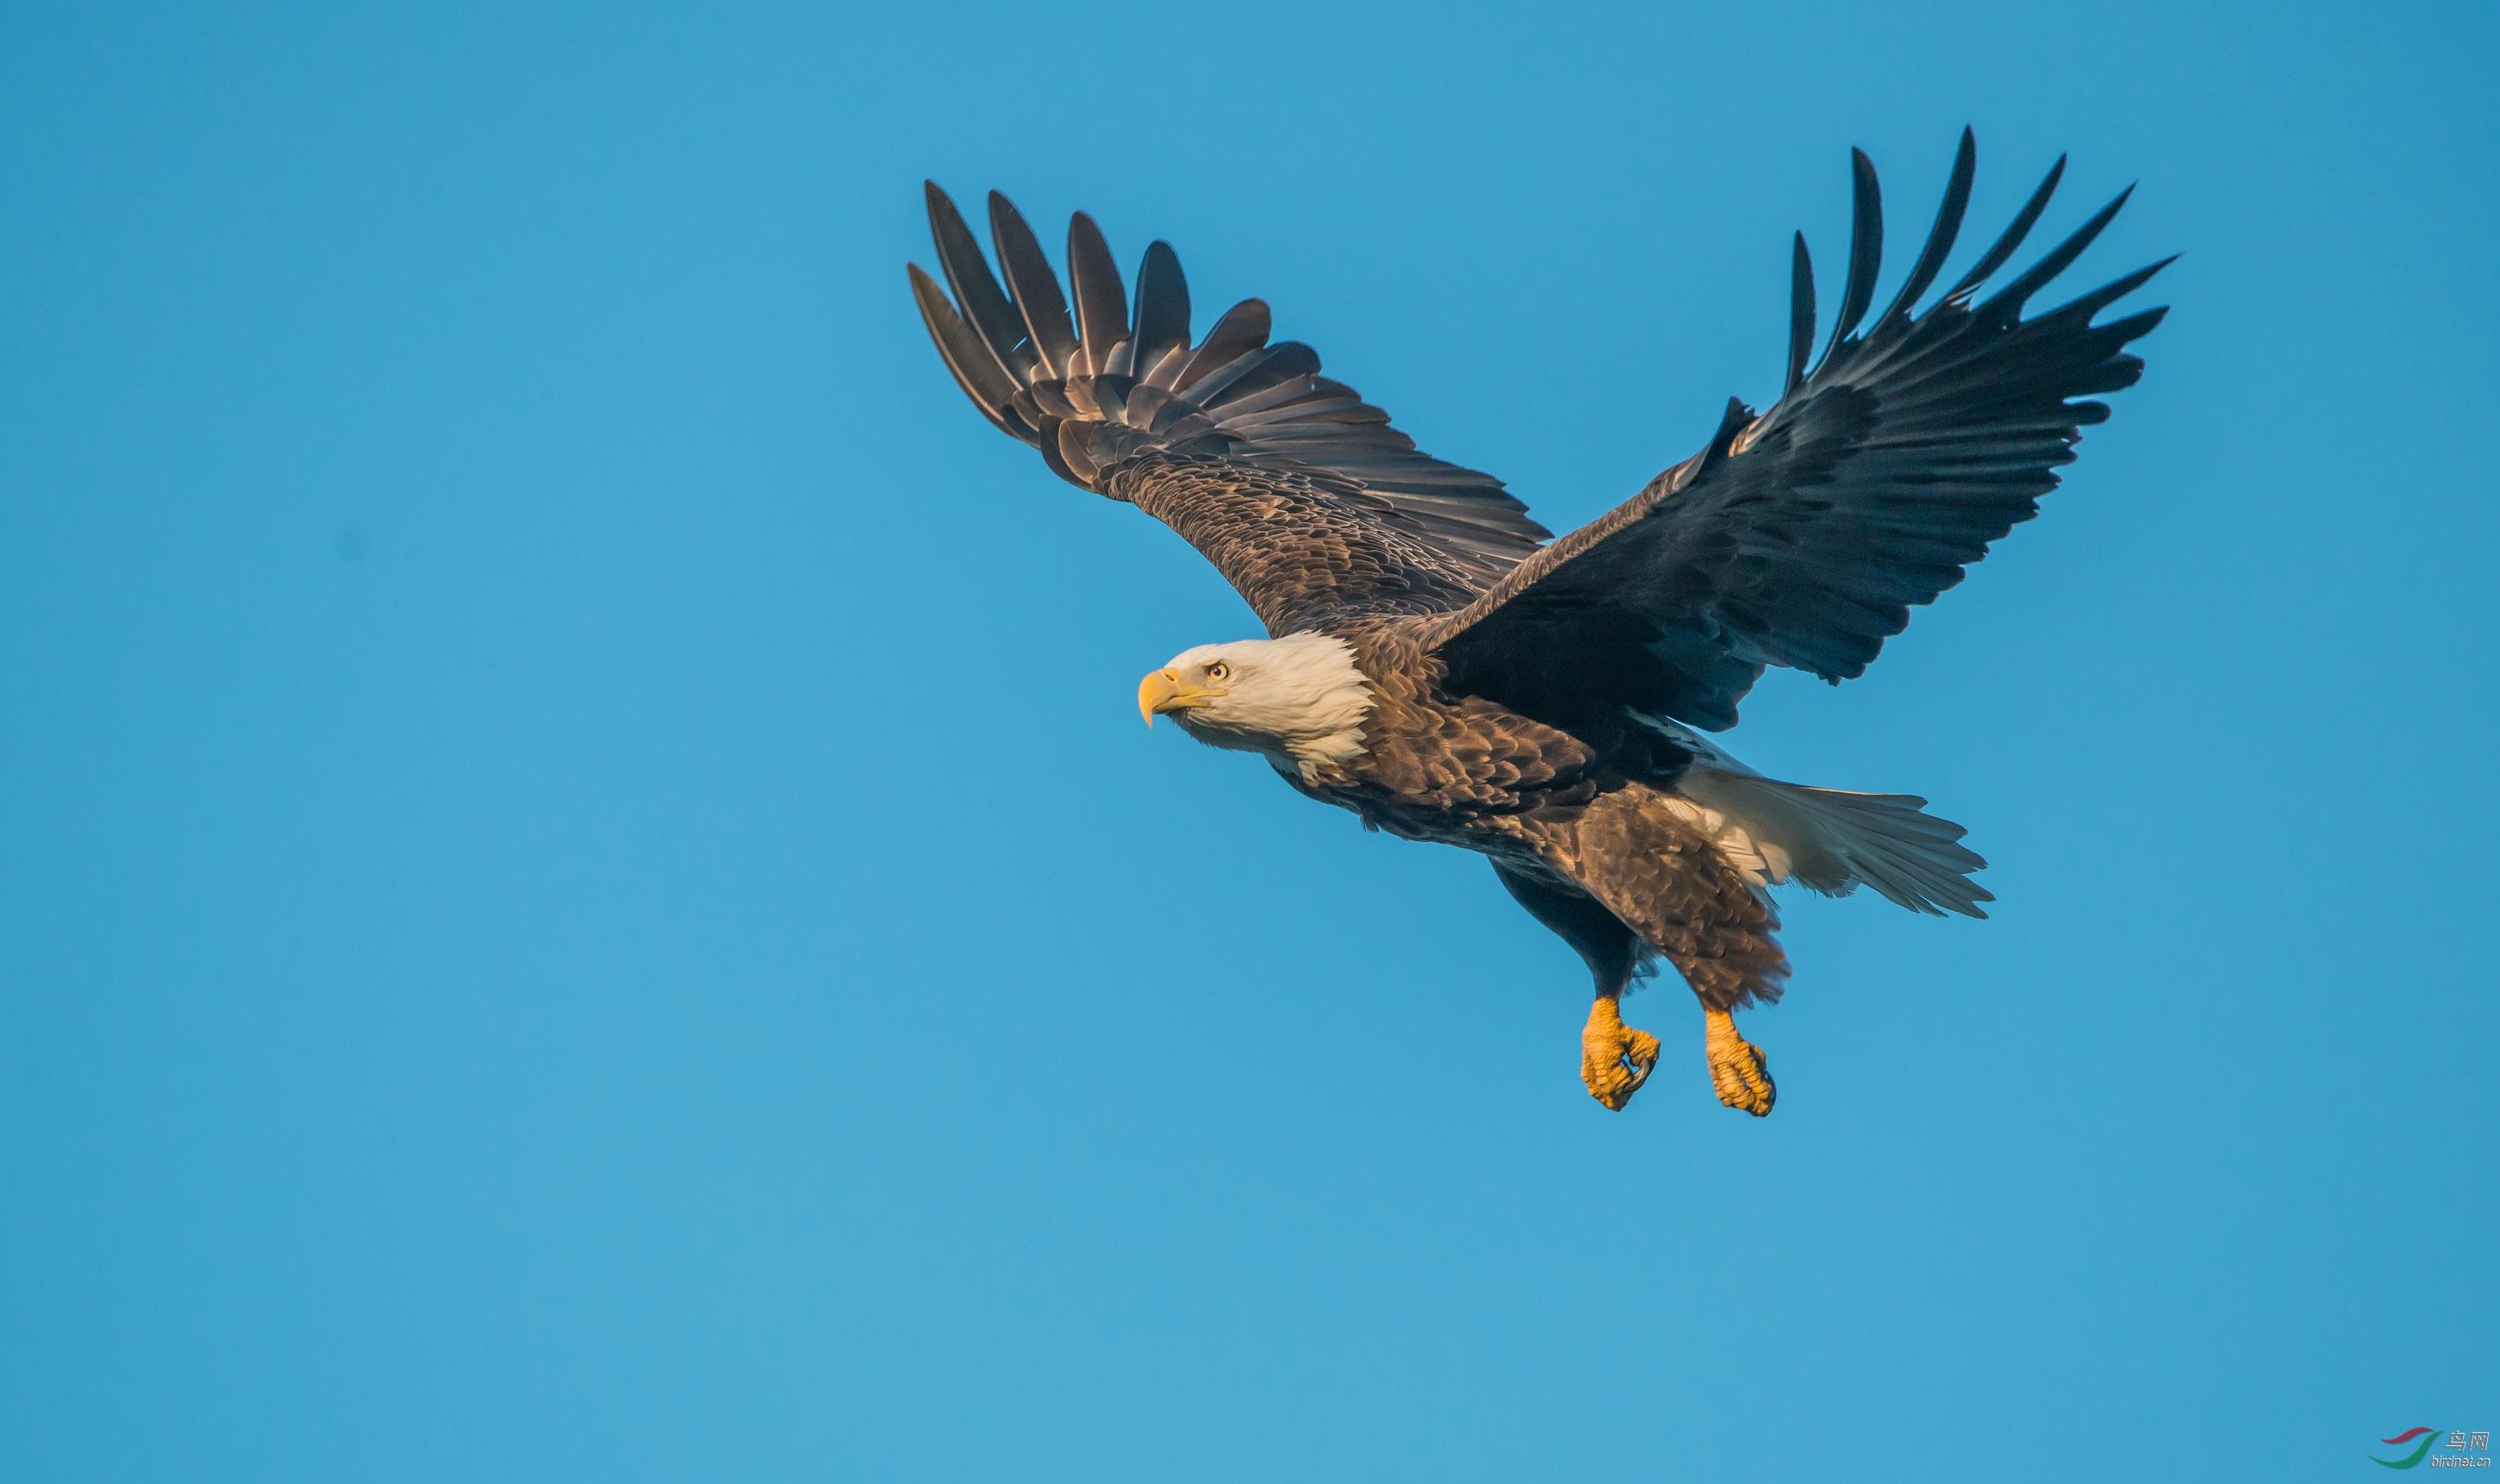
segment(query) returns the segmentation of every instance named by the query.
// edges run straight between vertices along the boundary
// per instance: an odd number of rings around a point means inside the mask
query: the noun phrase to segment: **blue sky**
[[[1795,1471],[1844,1478],[2364,1477],[2373,1438],[2500,1420],[2500,1016],[2488,965],[2496,500],[2489,456],[2500,23],[2488,7],[1969,6],[1895,15],[1825,6],[1363,9],[15,7],[0,22],[0,1474],[37,1480],[1680,1478]],[[1992,922],[1917,919],[1873,898],[1790,903],[1791,998],[1744,1021],[1781,1079],[1778,1112],[1758,1123],[1710,1099],[1690,997],[1664,984],[1631,1002],[1668,1055],[1628,1113],[1606,1115],[1576,1080],[1585,973],[1469,857],[1385,840],[1134,713],[1135,676],[1184,645],[1254,632],[1246,608],[1160,526],[1062,484],[964,403],[921,335],[901,265],[929,258],[918,183],[1007,190],[1045,229],[1088,209],[1124,261],[1168,238],[1207,316],[1251,293],[1436,454],[1499,473],[1558,530],[1595,516],[1706,437],[1726,397],[1776,391],[1792,229],[1843,262],[1851,145],[1880,164],[1897,234],[1922,230],[1964,122],[1979,131],[1978,239],[2071,149],[2050,234],[2142,182],[2072,287],[2184,251],[2144,301],[2178,306],[2061,493],[1847,687],[1772,676],[1728,744],[1778,776],[1927,795],[1991,860]]]

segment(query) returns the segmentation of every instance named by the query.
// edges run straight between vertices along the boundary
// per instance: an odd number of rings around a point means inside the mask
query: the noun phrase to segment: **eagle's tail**
[[[1845,896],[1862,882],[1904,908],[1940,915],[1947,910],[1985,919],[1978,904],[1995,899],[1968,877],[1986,867],[1986,859],[1959,843],[1966,832],[1959,824],[1924,812],[1925,799],[1907,795],[1863,793],[1806,786],[1764,777],[1724,751],[1716,742],[1671,720],[1635,712],[1634,718],[1693,753],[1694,760],[1674,782],[1675,802],[1759,889],[1794,880],[1826,895]]]
[[[1924,811],[1926,801],[1917,796],[1864,793],[1811,787],[1695,764],[1676,788],[1694,806],[1725,855],[1760,886],[1794,880],[1826,895],[1848,895],[1860,881],[1899,906],[1918,911],[1987,917],[1978,904],[1994,898],[1968,877],[1988,863],[1958,841],[1967,832],[1957,824]]]

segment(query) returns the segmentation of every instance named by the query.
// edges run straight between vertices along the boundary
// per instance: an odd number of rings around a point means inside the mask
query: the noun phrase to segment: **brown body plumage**
[[[1609,751],[1476,696],[1448,693],[1439,662],[1414,649],[1412,621],[1391,620],[1365,624],[1346,636],[1376,697],[1377,742],[1355,757],[1291,780],[1308,796],[1354,810],[1367,824],[1407,840],[1458,845],[1490,857],[1514,894],[1589,959],[1607,992],[1619,993],[1653,951],[1667,958],[1709,1007],[1726,1011],[1778,997],[1788,965],[1771,935],[1778,923],[1767,897],[1751,887],[1698,829],[1670,805],[1690,757],[1664,743]],[[1547,914],[1533,899],[1537,893],[1594,900],[1605,912]]]
[[[2090,319],[2160,264],[2026,321],[2023,306],[2107,224],[2119,201],[1988,301],[1973,301],[2038,218],[2064,162],[1971,272],[1923,312],[1917,303],[1944,267],[1967,200],[1975,153],[1966,132],[1942,213],[1898,294],[1860,335],[1880,267],[1881,211],[1872,167],[1857,155],[1857,232],[1842,307],[1820,364],[1807,369],[1816,313],[1800,238],[1786,394],[1760,417],[1732,400],[1711,444],[1592,525],[1555,542],[1493,478],[1429,458],[1299,344],[1268,345],[1266,306],[1247,300],[1191,346],[1187,293],[1171,249],[1153,244],[1138,274],[1135,314],[1099,231],[1080,214],[1069,230],[1073,314],[1028,226],[1003,196],[990,198],[1003,290],[947,198],[930,187],[931,222],[953,299],[915,267],[912,284],[933,337],[967,393],[997,427],[1036,446],[1061,477],[1158,517],[1215,564],[1253,606],[1271,639],[1192,649],[1143,682],[1139,705],[1220,745],[1264,752],[1297,789],[1392,834],[1484,853],[1518,902],[1581,953],[1596,982],[1582,1069],[1593,1096],[1620,1108],[1656,1061],[1656,1039],[1620,1024],[1614,1002],[1655,957],[1671,962],[1708,1012],[1705,1053],[1722,1101],[1762,1114],[1774,1097],[1762,1056],[1734,1034],[1728,1011],[1779,996],[1788,973],[1767,887],[1792,878],[1835,894],[1863,882],[1908,907],[1981,915],[1960,831],[1905,796],[1845,794],[1761,779],[1699,735],[1734,724],[1736,702],[1769,663],[1847,678],[2054,487],[2081,428],[2107,409],[2072,398],[2132,384],[2142,364],[2122,347],[2157,323],[2160,310],[2095,326]]]

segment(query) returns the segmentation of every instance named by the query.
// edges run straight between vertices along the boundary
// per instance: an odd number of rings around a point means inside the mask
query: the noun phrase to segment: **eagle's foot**
[[[1622,1110],[1644,1083],[1659,1059],[1660,1043],[1654,1035],[1623,1025],[1616,996],[1600,996],[1595,1000],[1583,1034],[1583,1079],[1592,1097],[1611,1110]]]
[[[1750,1112],[1758,1117],[1768,1115],[1776,1102],[1776,1087],[1768,1073],[1765,1054],[1738,1035],[1729,1012],[1710,1008],[1706,1012],[1705,1053],[1714,1088],[1722,1105]]]

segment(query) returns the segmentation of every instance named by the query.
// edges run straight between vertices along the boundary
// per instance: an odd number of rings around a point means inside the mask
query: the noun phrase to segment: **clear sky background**
[[[0,1476],[30,1480],[745,1480],[2375,1477],[2373,1438],[2500,1421],[2500,1015],[2491,973],[2495,321],[2500,32],[2490,6],[1982,5],[1889,14],[1815,6],[1466,7],[13,7],[0,21]],[[1853,144],[1885,171],[1898,280],[1967,121],[1981,141],[1967,264],[2061,149],[2074,160],[2042,246],[2131,181],[2137,199],[2061,291],[2184,251],[2141,303],[2178,306],[2059,494],[1849,686],[1772,676],[1729,745],[1777,776],[1926,795],[1991,859],[1992,922],[1915,918],[1875,898],[1789,902],[1790,1000],[1743,1021],[1780,1077],[1779,1110],[1759,1123],[1712,1101],[1692,1000],[1670,980],[1631,1002],[1668,1052],[1628,1113],[1604,1113],[1576,1079],[1586,973],[1468,855],[1391,841],[1134,712],[1136,676],[1185,645],[1256,632],[1245,607],[1168,531],[1060,482],[965,403],[922,336],[902,264],[929,262],[919,181],[1008,190],[1054,241],[1070,208],[1094,212],[1125,265],[1162,235],[1188,265],[1201,317],[1252,293],[1435,454],[1500,473],[1558,530],[1595,516],[1706,438],[1726,397],[1777,391],[1792,229],[1842,266]]]

